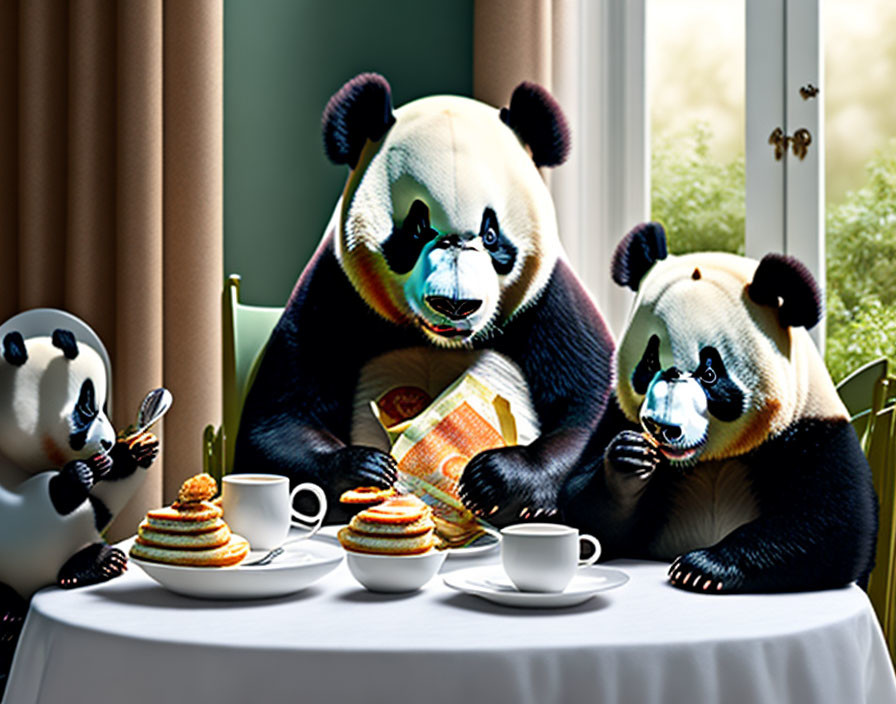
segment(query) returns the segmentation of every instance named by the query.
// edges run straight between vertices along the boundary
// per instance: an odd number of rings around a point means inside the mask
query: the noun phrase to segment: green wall
[[[365,71],[378,71],[390,81],[395,106],[424,95],[438,93],[472,94],[472,0],[224,0],[224,274],[239,273],[243,277],[241,300],[260,305],[282,305],[320,238],[347,176],[347,168],[331,164],[323,154],[320,126],[321,113],[330,95],[352,76]]]

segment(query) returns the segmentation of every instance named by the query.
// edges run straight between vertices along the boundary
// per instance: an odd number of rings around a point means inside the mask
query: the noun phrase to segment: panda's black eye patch
[[[714,347],[707,346],[700,351],[700,363],[692,376],[701,383],[707,398],[707,406],[710,413],[720,420],[730,422],[737,419],[743,412],[744,393],[729,377],[719,353]]]
[[[480,232],[480,236],[484,246],[492,258],[494,269],[500,275],[507,275],[512,271],[517,255],[517,249],[513,244],[501,231],[496,214],[492,208],[486,208],[484,212]]]
[[[392,232],[382,245],[382,251],[387,263],[391,270],[398,274],[405,274],[411,271],[416,263],[424,246],[438,234],[430,226],[429,208],[419,199],[413,202],[406,217],[400,226],[394,226]]]
[[[77,402],[72,412],[72,430],[69,440],[70,446],[76,451],[84,448],[88,431],[98,414],[95,390],[92,380],[88,379],[83,382]]]
[[[654,333],[650,338],[641,359],[635,369],[632,375],[632,386],[635,392],[641,395],[646,394],[648,388],[655,375],[661,370],[659,355],[660,338]]]

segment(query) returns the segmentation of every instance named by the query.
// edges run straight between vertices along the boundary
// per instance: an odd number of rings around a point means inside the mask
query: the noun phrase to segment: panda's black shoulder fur
[[[513,319],[490,346],[519,364],[530,386],[530,391],[543,424],[546,417],[562,417],[567,424],[595,427],[607,403],[612,375],[612,338],[594,304],[584,292],[568,265],[559,259],[545,288],[535,302]],[[581,402],[569,407],[560,399],[575,399]],[[567,414],[574,407],[580,408],[578,413]]]

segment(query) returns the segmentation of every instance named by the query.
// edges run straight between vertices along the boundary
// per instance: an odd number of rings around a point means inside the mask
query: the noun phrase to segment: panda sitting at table
[[[632,557],[672,561],[668,576],[674,586],[703,593],[770,592],[834,588],[857,580],[864,584],[873,566],[878,510],[868,463],[818,351],[806,330],[820,321],[821,294],[806,267],[793,258],[770,253],[759,262],[727,253],[700,253],[667,257],[665,233],[658,223],[637,226],[618,246],[613,262],[613,280],[638,292],[618,348],[616,393],[580,464],[564,486],[560,502],[565,520],[602,540],[603,558]]]

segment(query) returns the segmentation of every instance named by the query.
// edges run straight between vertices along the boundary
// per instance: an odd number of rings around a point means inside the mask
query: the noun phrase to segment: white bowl
[[[416,555],[392,555],[370,554],[346,551],[347,564],[352,574],[368,591],[394,593],[415,591],[425,585],[438,571],[446,557],[446,551],[432,550]]]

